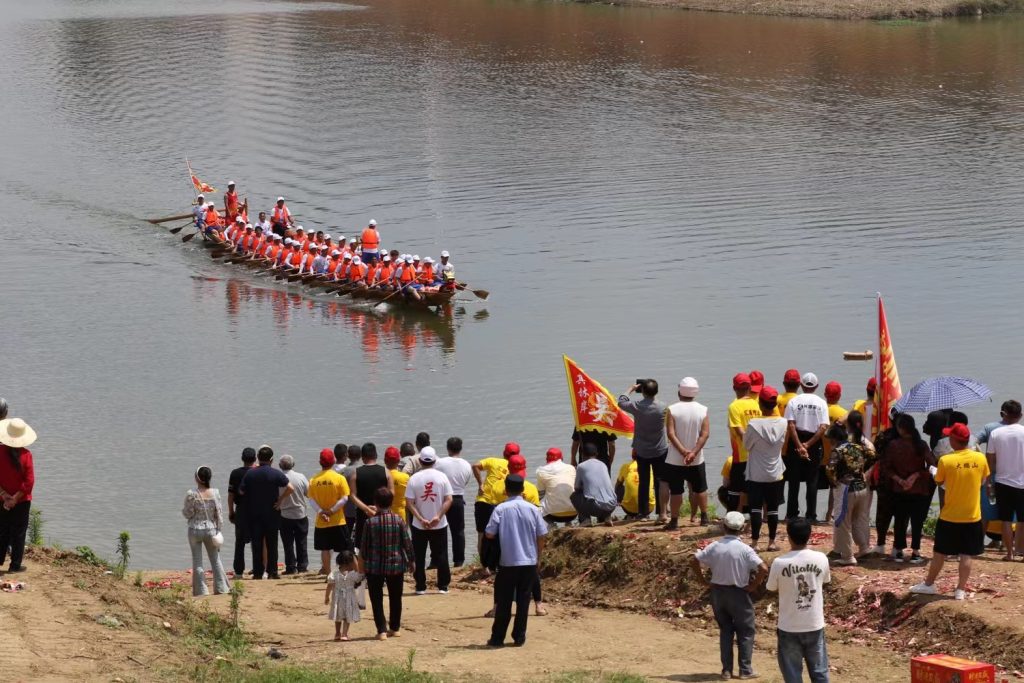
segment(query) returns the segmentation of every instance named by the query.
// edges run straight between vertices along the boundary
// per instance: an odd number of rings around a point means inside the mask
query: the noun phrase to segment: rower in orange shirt
[[[365,279],[368,269],[359,256],[355,257],[353,257],[351,266],[349,270],[349,282],[360,287],[366,287]]]
[[[273,231],[278,234],[284,236],[288,228],[294,225],[290,212],[286,206],[285,201],[283,197],[278,197],[272,213],[271,222]]]
[[[401,290],[404,291],[405,295],[419,301],[421,298],[417,289],[423,286],[416,283],[417,271],[414,264],[417,257],[410,257],[405,260],[405,264],[401,268],[401,272],[398,279]]]

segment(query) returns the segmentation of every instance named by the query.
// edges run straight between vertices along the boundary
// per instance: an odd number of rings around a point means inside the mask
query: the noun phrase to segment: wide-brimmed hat
[[[21,448],[26,447],[35,442],[37,436],[34,430],[30,427],[21,418],[12,418],[10,419],[0,420],[0,444],[13,448]]]

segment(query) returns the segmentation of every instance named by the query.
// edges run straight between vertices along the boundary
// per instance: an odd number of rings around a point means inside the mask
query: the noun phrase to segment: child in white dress
[[[360,611],[365,604],[363,596],[363,575],[359,572],[356,558],[352,551],[343,551],[338,554],[337,562],[338,567],[329,575],[325,595],[325,604],[329,604],[328,618],[335,622],[335,641],[349,641],[348,633],[350,624],[360,621]]]

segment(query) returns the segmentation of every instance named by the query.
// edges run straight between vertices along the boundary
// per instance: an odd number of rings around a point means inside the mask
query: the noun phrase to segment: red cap
[[[520,454],[520,448],[518,444],[514,442],[509,442],[505,444],[503,452],[504,457],[508,458],[509,456],[516,455]]]
[[[384,459],[386,463],[396,463],[400,461],[400,452],[398,448],[393,446],[389,446],[385,451]]]
[[[326,467],[332,466],[336,463],[336,459],[332,449],[323,448],[320,453],[319,460],[321,467],[327,468]]]
[[[826,384],[824,391],[824,395],[826,399],[838,400],[841,396],[842,388],[840,383],[833,381]]]
[[[524,472],[526,469],[526,460],[520,455],[511,455],[508,459],[508,468],[510,473],[515,472]]]
[[[552,462],[562,460],[563,454],[561,450],[557,447],[553,447],[547,450],[546,457],[548,463]]]
[[[770,404],[776,402],[778,397],[778,391],[771,386],[765,385],[762,388],[759,394],[760,401]]]
[[[877,378],[872,377],[868,380],[866,389],[868,392],[872,392],[876,391],[877,387]]]
[[[969,441],[971,433],[967,425],[960,423],[956,423],[951,426],[943,429],[942,434],[949,437],[964,441]]]
[[[749,375],[751,386],[751,391],[756,394],[760,392],[764,386],[765,378],[764,374],[758,370],[752,370]]]
[[[749,375],[745,373],[739,373],[734,376],[733,381],[733,389],[739,389],[745,386],[748,387],[751,385],[751,379]]]
[[[783,383],[799,383],[801,375],[797,369],[789,369],[784,373]]]

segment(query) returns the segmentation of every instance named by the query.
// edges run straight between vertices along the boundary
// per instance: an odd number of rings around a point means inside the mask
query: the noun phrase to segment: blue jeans
[[[777,629],[778,647],[777,659],[785,683],[801,683],[804,662],[806,661],[811,683],[829,683],[829,666],[825,640],[824,629],[815,631],[805,632],[789,632]]]
[[[213,532],[198,531],[188,534],[189,545],[191,549],[193,574],[192,579],[193,596],[208,595],[208,588],[205,581],[205,573],[202,558],[202,552],[205,547],[213,571],[214,587],[214,594],[222,594],[230,591],[230,585],[228,581],[219,556],[219,547],[215,546],[212,539]]]

